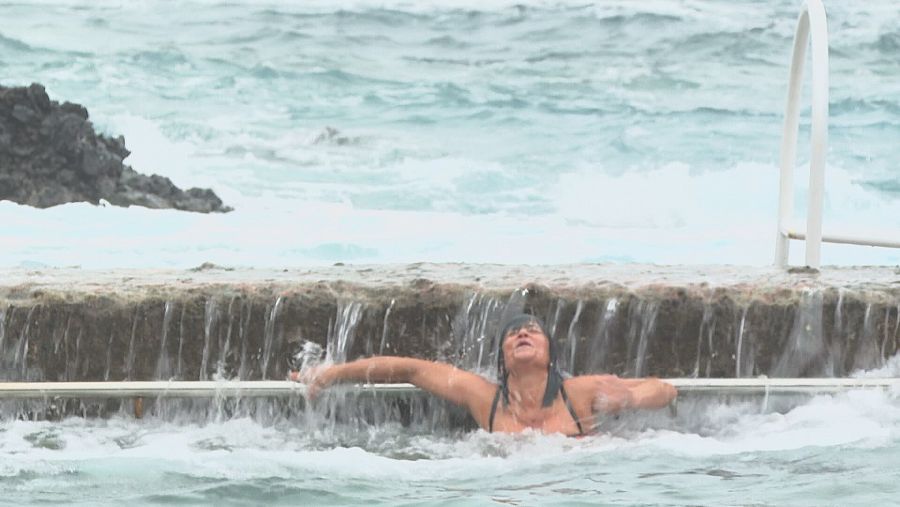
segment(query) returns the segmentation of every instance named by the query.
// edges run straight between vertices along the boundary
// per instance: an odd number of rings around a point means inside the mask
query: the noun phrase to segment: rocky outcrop
[[[111,138],[95,132],[85,108],[79,104],[51,101],[42,85],[35,83],[28,87],[0,87],[0,199],[43,208],[70,202],[89,202],[97,204],[103,199],[114,205],[123,206],[135,205],[153,208],[168,208],[205,213],[231,211],[210,189],[191,188],[185,191],[177,187],[165,176],[141,174],[122,162],[129,154],[123,137]]]

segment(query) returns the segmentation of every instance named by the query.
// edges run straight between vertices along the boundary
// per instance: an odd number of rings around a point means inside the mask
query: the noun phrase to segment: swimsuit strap
[[[494,419],[495,417],[498,404],[500,397],[502,387],[498,385],[498,387],[492,402],[489,418],[488,431],[490,433],[492,433]]]
[[[560,383],[560,391],[564,402],[578,429],[580,436],[585,434],[583,428],[577,415],[568,397],[564,386]]]
[[[584,431],[579,419],[568,397],[564,387],[560,384],[560,392],[567,409],[572,417],[575,423],[580,435],[585,435]],[[488,432],[492,433],[494,421],[501,393],[501,388],[499,385],[493,399],[490,412],[488,424]]]

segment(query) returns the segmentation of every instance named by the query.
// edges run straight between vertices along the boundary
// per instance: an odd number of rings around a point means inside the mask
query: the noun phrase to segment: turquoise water
[[[371,1],[311,2],[76,2],[2,3],[0,37],[0,78],[5,85],[45,84],[52,98],[84,103],[100,131],[125,135],[135,169],[167,175],[181,186],[212,186],[236,212],[210,217],[141,209],[107,209],[75,204],[42,211],[0,202],[4,225],[2,265],[162,266],[191,267],[205,261],[250,266],[429,261],[525,263],[618,262],[767,264],[773,260],[778,150],[790,50],[799,1],[676,1],[666,2],[439,2]],[[831,116],[826,229],[897,236],[900,220],[897,139],[900,134],[900,68],[895,57],[900,46],[900,13],[891,0],[867,2],[828,2],[831,43]],[[825,264],[897,264],[900,258],[894,250],[826,245]],[[803,220],[806,149],[800,149],[795,217]]]
[[[152,417],[138,421],[124,415],[105,420],[68,419],[61,422],[3,421],[0,425],[0,503],[14,505],[43,502],[60,502],[84,505],[133,503],[150,504],[453,505],[756,505],[863,506],[895,504],[900,490],[896,480],[897,455],[900,451],[900,405],[896,396],[872,392],[855,392],[835,397],[819,397],[785,413],[764,413],[754,406],[712,404],[678,424],[655,429],[621,427],[611,433],[579,440],[560,436],[430,432],[400,427],[397,423],[331,425],[302,418],[264,424],[247,418],[197,423],[171,423]]]
[[[768,264],[774,249],[778,149],[789,54],[799,1],[542,2],[524,6],[502,1],[168,2],[147,0],[132,2],[0,2],[0,82],[6,86],[42,82],[53,99],[85,104],[98,130],[125,135],[135,169],[170,176],[177,185],[213,187],[236,212],[212,216],[72,204],[42,211],[0,201],[0,266],[191,267],[207,261],[252,267],[423,261],[531,263],[616,262]],[[530,434],[511,436],[401,428],[396,421],[369,426],[296,418],[183,419],[151,414],[139,422],[123,414],[107,420],[21,421],[4,414],[0,429],[0,503],[312,504],[451,505],[885,505],[896,503],[900,408],[895,394],[851,393],[818,398],[782,414],[714,403],[691,420],[666,421],[657,429],[625,428],[582,440]],[[900,12],[892,0],[828,3],[832,53],[832,96],[826,227],[900,230],[897,138],[900,133]],[[824,264],[899,264],[896,251],[826,245]],[[807,156],[802,148],[797,173],[796,217],[805,205],[803,166]]]

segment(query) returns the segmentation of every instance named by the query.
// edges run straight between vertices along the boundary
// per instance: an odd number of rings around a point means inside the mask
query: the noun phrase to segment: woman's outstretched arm
[[[612,375],[587,375],[572,378],[567,383],[567,387],[571,384],[572,396],[584,408],[590,407],[589,412],[595,412],[616,413],[627,409],[649,409],[666,407],[678,395],[675,387],[656,378],[625,379]]]
[[[648,378],[630,379],[618,379],[630,390],[632,397],[632,408],[662,408],[670,404],[677,396],[677,391],[674,386],[655,377],[646,377]]]
[[[308,386],[308,394],[313,397],[323,388],[340,382],[393,383],[410,383],[418,387],[455,404],[467,407],[474,415],[483,400],[492,397],[495,386],[480,376],[444,363],[405,357],[379,356],[344,363],[314,368],[302,375],[298,372],[291,372],[290,376],[291,380],[307,382]]]

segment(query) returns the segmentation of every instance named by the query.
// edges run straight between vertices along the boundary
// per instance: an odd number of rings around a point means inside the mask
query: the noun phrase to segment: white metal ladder
[[[821,242],[900,248],[900,241],[847,235],[824,235],[822,231],[822,219],[824,203],[824,172],[826,159],[829,103],[828,36],[825,10],[821,0],[808,0],[800,14],[795,33],[781,148],[780,167],[779,206],[775,258],[775,265],[786,268],[788,261],[789,239],[806,240],[806,266],[818,269],[820,265]],[[805,232],[789,230],[788,225],[793,205],[793,170],[796,158],[802,76],[807,45],[811,45],[812,75],[811,153],[807,223]]]

